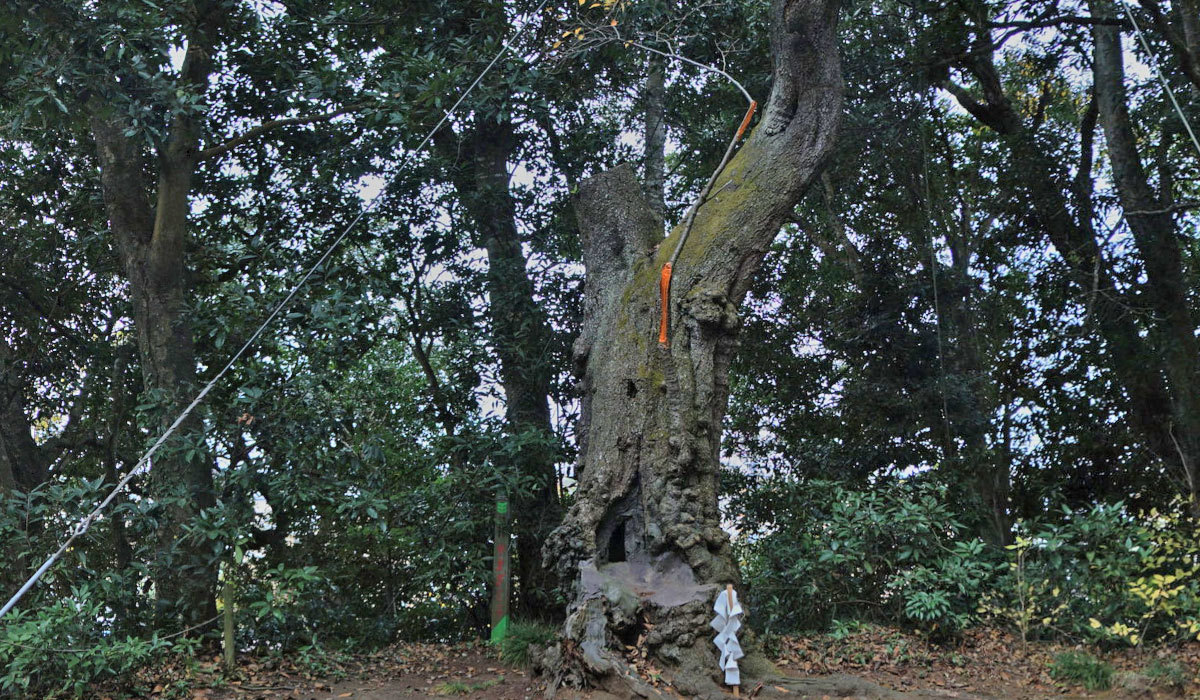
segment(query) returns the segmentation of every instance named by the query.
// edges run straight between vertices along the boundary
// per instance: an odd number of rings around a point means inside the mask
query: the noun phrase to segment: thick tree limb
[[[273,130],[288,126],[304,125],[327,122],[338,117],[367,108],[371,103],[363,102],[344,107],[327,113],[297,117],[275,119],[251,128],[245,132],[222,143],[200,151],[197,157],[197,161],[205,161],[219,157],[243,144],[260,137]]]
[[[1056,27],[1067,25],[1080,26],[1109,25],[1118,26],[1124,29],[1131,29],[1128,21],[1117,17],[1102,17],[1063,15],[1053,17],[1033,20],[1018,20],[1001,22],[997,21],[988,23],[988,28],[1038,29]]]

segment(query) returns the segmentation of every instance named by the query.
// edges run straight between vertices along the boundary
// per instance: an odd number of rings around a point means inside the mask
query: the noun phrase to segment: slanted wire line
[[[725,71],[715,66],[702,63],[681,55],[656,49],[631,39],[625,39],[614,26],[613,32],[615,37],[626,44],[669,59],[675,59],[722,76],[735,85],[749,103],[749,108],[740,125],[727,147],[722,159],[701,190],[692,206],[686,211],[682,224],[681,234],[668,261],[663,266],[660,277],[661,313],[658,342],[661,347],[667,347],[669,343],[670,311],[672,294],[672,272],[691,232],[699,208],[707,202],[713,186],[734,154],[736,148],[757,108],[758,104],[751,96],[742,83]]]
[[[1198,155],[1200,155],[1200,142],[1186,115],[1178,101],[1159,64],[1156,55],[1151,48],[1140,26],[1125,0],[1118,1],[1130,21],[1141,44],[1148,56],[1149,61],[1163,86],[1170,101],[1182,122]]]
[[[291,289],[284,299],[277,304],[251,336],[233,355],[220,371],[216,373],[149,449],[96,507],[81,520],[62,544],[0,609],[0,618],[3,618],[69,548],[76,539],[86,533],[94,521],[150,460],[167,439],[202,401],[220,380],[245,353],[305,285],[317,270],[323,266],[358,223],[375,208],[387,190],[386,183],[334,240],[320,257]],[[415,149],[406,152],[397,168],[397,173],[403,170],[417,153],[421,152],[437,132],[452,116],[470,94],[528,28],[531,22],[527,22],[515,31],[510,40],[502,42],[502,47],[451,107],[425,136]],[[549,0],[543,0],[529,17],[537,16]]]
[[[938,284],[937,268],[939,264],[934,241],[934,229],[937,223],[932,204],[932,192],[930,184],[928,147],[926,141],[924,126],[922,124],[919,131],[922,153],[922,179],[924,194],[922,205],[924,210],[929,244],[931,285],[939,369],[939,392],[941,397],[943,422],[947,443],[947,458],[953,458],[951,451],[957,451],[953,436],[949,413],[946,386],[946,370]]]

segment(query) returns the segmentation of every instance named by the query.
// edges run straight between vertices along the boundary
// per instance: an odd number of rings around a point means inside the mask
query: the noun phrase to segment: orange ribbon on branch
[[[663,346],[667,345],[670,281],[673,267],[671,262],[667,262],[662,269],[660,279],[661,313],[658,343]]]
[[[749,125],[756,111],[758,104],[756,100],[751,100],[748,110],[738,129],[734,138],[735,142],[741,139]]]

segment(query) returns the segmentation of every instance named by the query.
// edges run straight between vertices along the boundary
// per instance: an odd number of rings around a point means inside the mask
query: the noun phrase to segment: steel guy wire
[[[99,504],[73,528],[69,536],[62,544],[0,609],[0,618],[4,617],[70,547],[75,540],[85,534],[102,512],[143,468],[169,437],[202,401],[218,382],[246,352],[306,284],[315,272],[324,265],[348,235],[365,216],[373,211],[386,192],[393,176],[367,203],[354,219],[347,225],[281,301],[273,309],[249,338],[208,382],[195,397]],[[492,69],[524,34],[549,0],[542,0],[526,21],[503,44],[490,61],[414,149],[407,151],[396,169],[397,174],[406,167],[416,154],[420,153]]]

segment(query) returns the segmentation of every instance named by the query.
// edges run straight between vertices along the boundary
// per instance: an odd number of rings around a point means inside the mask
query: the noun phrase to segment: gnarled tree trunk
[[[547,542],[545,557],[564,581],[576,582],[556,665],[562,682],[592,682],[623,691],[645,689],[629,673],[618,644],[634,642],[641,634],[657,660],[672,668],[675,688],[689,694],[713,694],[716,664],[708,621],[715,590],[739,579],[728,536],[721,528],[718,507],[719,445],[728,392],[727,375],[740,323],[738,308],[770,244],[831,149],[841,106],[842,87],[835,30],[838,3],[834,0],[775,0],[772,10],[772,44],[775,56],[774,87],[762,123],[717,178],[710,199],[702,205],[674,268],[669,343],[658,345],[659,273],[683,232],[678,228],[662,242],[658,218],[628,166],[589,179],[581,188],[577,209],[584,240],[585,283],[584,330],[575,347],[576,368],[581,378],[580,479],[576,498],[564,521]]]

